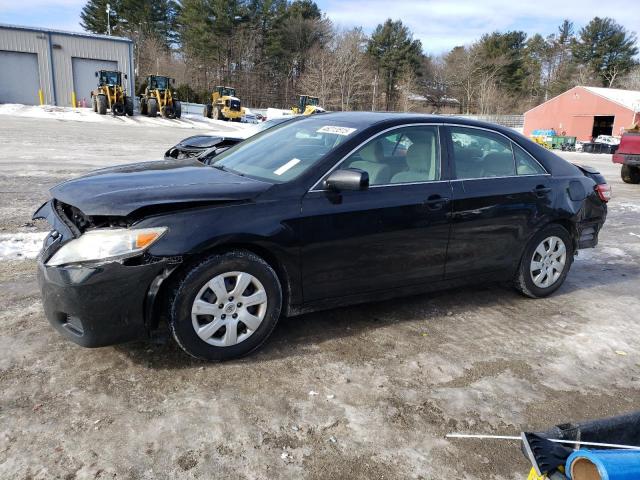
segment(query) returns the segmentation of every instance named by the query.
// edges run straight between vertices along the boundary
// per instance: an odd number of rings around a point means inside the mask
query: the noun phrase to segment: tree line
[[[555,33],[544,37],[539,34],[529,36],[523,31],[489,32],[470,45],[458,46],[439,56],[425,54],[422,44],[402,21],[387,19],[368,35],[360,28],[338,29],[311,0],[88,0],[81,13],[81,26],[89,32],[107,34],[107,3],[110,7],[109,23],[112,35],[131,38],[134,42],[138,86],[147,74],[163,74],[176,78],[178,94],[184,101],[205,102],[215,85],[234,86],[245,105],[257,108],[274,107],[289,108],[300,94],[318,95],[322,106],[330,110],[389,110],[487,114],[502,113],[520,113],[576,85],[583,85],[640,89],[637,36],[609,18],[596,17],[580,29],[569,20],[564,20]]]

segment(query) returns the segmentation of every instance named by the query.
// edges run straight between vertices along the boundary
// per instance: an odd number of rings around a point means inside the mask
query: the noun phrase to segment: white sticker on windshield
[[[280,167],[274,171],[274,174],[280,176],[299,163],[300,163],[301,159],[293,158],[288,162]]]
[[[330,133],[345,136],[347,136],[357,130],[356,128],[343,127],[337,126],[325,126],[317,130],[317,133]]]

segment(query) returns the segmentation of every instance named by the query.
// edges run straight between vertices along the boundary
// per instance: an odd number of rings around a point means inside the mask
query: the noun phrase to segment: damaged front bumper
[[[44,219],[54,228],[46,238],[39,256],[37,276],[46,317],[53,327],[65,337],[83,347],[98,347],[120,343],[148,336],[153,305],[161,283],[175,267],[177,262],[175,258],[170,259],[140,256],[126,259],[82,263],[59,266],[50,266],[45,263],[64,245],[81,234],[77,227],[57,207],[53,201],[49,201],[37,210],[33,219]]]
[[[129,265],[118,262],[110,262],[97,265],[73,265],[57,267],[46,266],[40,259],[38,263],[38,282],[41,290],[45,314],[52,326],[65,337],[84,347],[98,347],[115,344],[146,337],[148,333],[145,310],[151,287],[157,277],[161,277],[167,266],[166,259],[147,264]]]

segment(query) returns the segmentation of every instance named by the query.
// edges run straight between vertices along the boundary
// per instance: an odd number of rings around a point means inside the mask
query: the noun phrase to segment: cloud
[[[388,0],[370,0],[365,3],[357,0],[319,0],[319,5],[331,20],[342,27],[363,26],[368,32],[388,18],[399,19],[413,31],[415,37],[421,40],[425,51],[438,54],[455,46],[471,43],[485,33],[493,31],[523,30],[529,34],[538,33],[546,35],[554,32],[565,17],[574,22],[577,30],[595,16],[609,16],[632,32],[640,27],[640,8],[630,8],[628,1],[614,0],[607,2],[588,0],[559,2],[555,0],[539,0],[534,3],[499,0],[468,1],[420,0],[397,1],[390,4]]]

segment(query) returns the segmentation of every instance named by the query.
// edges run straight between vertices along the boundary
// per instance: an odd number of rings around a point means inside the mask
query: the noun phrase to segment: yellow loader
[[[318,97],[311,96],[307,95],[300,95],[299,98],[298,105],[293,106],[291,110],[293,114],[298,114],[309,115],[322,112],[326,111],[319,105],[319,101]]]
[[[205,117],[220,120],[239,122],[245,114],[245,110],[241,105],[240,99],[236,97],[236,93],[235,88],[220,86],[216,86],[211,95],[211,102],[204,106],[203,114]]]
[[[172,87],[175,83],[175,79],[165,76],[149,75],[146,80],[146,87],[144,91],[140,96],[140,106],[141,114],[156,117],[159,111],[164,118],[181,118],[181,103],[175,97],[176,93]]]
[[[98,80],[98,85],[96,89],[91,92],[91,101],[93,110],[101,115],[105,115],[109,109],[113,115],[121,116],[126,115],[133,116],[133,98],[127,95],[122,83],[123,74],[118,71],[111,71],[101,70],[94,73]],[[124,79],[128,78],[124,73]]]

